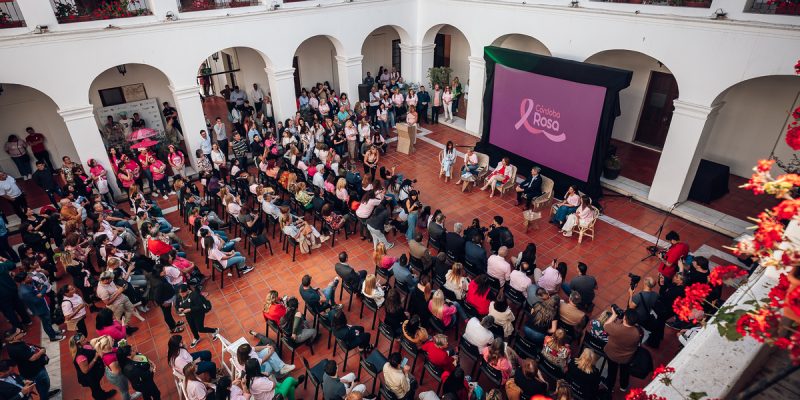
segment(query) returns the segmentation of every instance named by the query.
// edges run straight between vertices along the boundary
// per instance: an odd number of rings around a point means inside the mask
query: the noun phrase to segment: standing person
[[[11,203],[16,215],[19,216],[20,220],[25,220],[26,218],[24,210],[28,208],[26,196],[24,192],[18,186],[14,178],[8,175],[4,172],[0,170],[0,195]]]
[[[213,161],[211,156],[212,150],[212,142],[210,137],[205,130],[200,130],[201,142],[201,147],[200,149],[205,157],[213,164]]]
[[[166,323],[171,333],[179,333],[183,331],[184,322],[180,321],[176,322],[172,314],[172,308],[176,298],[176,292],[173,286],[167,279],[165,268],[161,266],[154,267],[153,272],[148,274],[148,286],[153,300],[158,304],[161,309],[165,323]]]
[[[38,291],[33,284],[33,276],[24,271],[15,274],[15,280],[19,285],[18,292],[20,298],[33,315],[39,318],[42,324],[42,327],[52,343],[64,339],[60,331],[54,330],[50,314],[50,310],[44,298],[45,294],[44,289]]]
[[[179,121],[177,111],[175,108],[170,106],[169,102],[163,102],[162,104],[163,106],[162,113],[168,123],[172,119],[172,126],[180,132],[182,132],[182,128]]]
[[[389,205],[386,200],[383,200],[379,206],[375,208],[371,216],[366,220],[367,228],[373,239],[373,248],[375,248],[379,242],[383,242],[387,251],[394,247],[394,243],[390,243],[385,236],[384,231],[384,226],[388,223],[390,216]]]
[[[605,384],[612,393],[616,383],[618,370],[620,374],[619,381],[621,391],[627,391],[629,384],[629,375],[630,363],[639,345],[641,339],[639,329],[637,328],[638,316],[636,310],[625,310],[622,322],[617,322],[618,316],[612,308],[611,317],[604,323],[604,328],[608,336],[608,342],[604,348],[608,361],[608,374]]]
[[[89,306],[85,302],[74,285],[69,284],[59,289],[58,300],[56,306],[61,307],[66,324],[66,330],[83,334],[84,336],[88,336],[88,331],[86,326],[85,319]]]
[[[455,77],[451,85],[452,93],[453,94],[451,108],[452,106],[452,116],[455,116],[458,110],[459,104],[462,94],[462,85],[461,85],[458,77]]]
[[[45,146],[45,141],[46,139],[44,135],[35,131],[33,127],[27,127],[26,129],[27,135],[25,140],[30,146],[35,158],[39,161],[44,161],[51,173],[55,173],[55,169],[51,160],[50,155]]]
[[[227,128],[220,117],[217,117],[214,124],[213,128],[214,134],[214,138],[218,143],[220,148],[226,156],[228,153],[228,143]]]
[[[17,167],[22,178],[25,179],[29,179],[32,172],[30,162],[30,157],[27,151],[28,146],[27,142],[20,140],[17,136],[13,134],[9,136],[4,148],[6,152],[10,156]]]
[[[107,172],[103,166],[94,159],[89,159],[87,163],[90,169],[89,173],[92,180],[99,193],[103,196],[103,198],[110,206],[115,207],[116,205],[113,194],[109,187]],[[37,169],[40,168],[39,162],[37,162]],[[54,199],[48,192],[52,202]],[[43,164],[41,169],[43,172]]]
[[[92,346],[88,344],[85,334],[78,332],[69,340],[69,349],[76,372],[78,381],[81,386],[90,388],[93,400],[104,400],[113,398],[117,392],[116,390],[106,391],[101,387],[101,383],[104,373],[104,367],[101,356]]]
[[[211,302],[206,298],[197,290],[190,290],[188,285],[183,284],[179,288],[178,310],[185,315],[188,324],[194,338],[189,347],[194,348],[200,340],[200,333],[212,333],[212,342],[218,339],[219,328],[207,328],[204,324],[206,315],[211,309]]]
[[[432,102],[431,107],[432,105],[432,124],[438,124],[439,115],[442,111],[443,93],[438,84],[435,84],[434,87]]]
[[[452,105],[454,98],[452,91],[450,86],[445,86],[444,90],[442,94],[442,105],[445,117],[445,122],[451,122],[453,119],[453,109],[456,108]]]
[[[685,243],[681,242],[679,234],[675,231],[671,231],[666,234],[665,238],[670,244],[669,249],[665,252],[660,252],[656,254],[661,262],[658,266],[659,278],[661,285],[661,294],[672,284],[672,280],[678,269],[678,261],[688,255],[689,251],[689,246]]]
[[[170,167],[173,173],[173,177],[181,176],[181,177],[185,176],[185,157],[183,153],[179,150],[177,150],[175,145],[171,144],[168,147],[168,153],[167,157],[169,162]]]
[[[124,286],[117,287],[113,281],[115,276],[113,271],[107,270],[100,275],[100,281],[97,286],[96,292],[98,297],[102,300],[107,308],[112,311],[115,319],[121,321],[126,330],[129,334],[137,329],[128,325],[135,313],[134,306],[124,292],[128,286],[127,282]]]
[[[1,296],[5,293],[5,289],[12,288],[13,284],[9,275],[8,279],[11,286],[3,287],[2,282],[3,277],[8,276],[6,269],[2,269],[2,265],[8,260],[12,260],[14,264],[21,260],[15,250],[10,245],[8,241],[9,232],[5,220],[5,216],[0,213],[0,289],[0,296]],[[14,265],[11,265],[8,270],[9,271],[14,269]],[[0,303],[5,303],[1,297],[0,298]]]
[[[424,121],[427,125],[429,123],[428,112],[429,104],[431,100],[430,95],[426,90],[424,86],[420,86],[419,92],[417,94],[417,111],[420,117],[419,116],[420,121]]]
[[[170,193],[166,171],[166,165],[160,159],[156,158],[151,154],[148,158],[149,167],[152,179],[155,183],[155,185],[165,200],[169,198],[168,194]]]
[[[16,270],[16,264],[19,260],[12,262],[5,258],[0,257],[0,310],[12,326],[17,330],[22,331],[24,327],[33,323],[18,294],[18,290],[9,272]],[[0,216],[0,223],[4,228],[3,218]]]
[[[262,111],[264,98],[266,97],[263,91],[257,83],[253,83],[253,89],[250,90],[248,94],[249,99],[254,102],[255,111],[258,113]]]
[[[133,353],[130,345],[126,345],[118,347],[117,354],[117,359],[123,375],[128,379],[132,387],[141,393],[142,400],[160,400],[160,391],[154,381],[154,375],[156,368],[154,363],[141,353]]]
[[[33,381],[22,378],[20,375],[12,373],[11,369],[12,365],[12,362],[7,360],[0,360],[0,397],[6,399],[23,400],[27,400],[31,398],[31,394],[35,392],[36,387]]]
[[[34,382],[37,390],[40,394],[41,399],[45,400],[61,391],[58,389],[50,390],[50,378],[45,367],[49,359],[44,348],[24,342],[25,332],[20,330],[12,330],[5,333],[5,349],[9,357],[17,366],[20,374],[23,378]]]

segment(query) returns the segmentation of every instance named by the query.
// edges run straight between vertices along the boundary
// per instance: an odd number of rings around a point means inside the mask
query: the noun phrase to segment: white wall
[[[463,86],[469,78],[469,62],[468,58],[471,54],[470,45],[463,33],[452,26],[448,25],[441,28],[438,33],[442,34],[451,35],[450,50],[450,68],[453,70],[450,78],[451,82],[455,77],[458,77]],[[423,76],[427,76],[427,71],[423,71]]]
[[[4,91],[0,97],[0,126],[0,139],[4,145],[9,135],[14,134],[23,139],[26,135],[25,128],[30,126],[46,136],[46,146],[50,153],[52,161],[58,166],[63,156],[69,156],[75,160],[79,159],[70,135],[64,122],[58,112],[57,106],[49,97],[38,91],[25,86],[9,84],[3,84]],[[3,150],[0,154],[0,168],[12,176],[19,178],[19,172],[8,154]],[[29,151],[32,166],[35,161],[33,154]],[[80,140],[77,136],[74,140]]]
[[[529,36],[518,34],[511,34],[497,40],[494,45],[505,48],[531,53],[550,56],[551,54],[549,49],[539,41]]]
[[[89,100],[96,110],[103,107],[103,105],[100,99],[99,90],[134,84],[143,83],[148,99],[157,99],[160,109],[162,103],[167,101],[173,106],[175,105],[173,100],[172,93],[169,87],[169,82],[164,74],[152,67],[140,64],[126,64],[126,68],[127,72],[124,76],[118,72],[116,68],[109,69],[98,76],[92,83],[89,93]],[[98,126],[101,127],[106,123],[106,115],[96,115],[98,122]],[[115,114],[114,119],[118,120],[119,116]]]
[[[795,152],[784,143],[787,113],[799,106],[800,102],[793,103],[800,92],[800,77],[792,76],[774,76],[772,77],[760,78],[741,83],[727,91],[719,100],[724,103],[721,107],[715,121],[711,127],[705,148],[702,153],[704,158],[729,166],[732,174],[749,178],[757,161],[768,157],[777,140],[776,154],[781,160],[788,161]],[[780,171],[776,166],[773,172]]]
[[[215,63],[211,57],[209,63],[212,67],[213,72],[220,72],[226,69],[226,65],[224,62],[224,54],[228,54],[232,57],[234,69],[239,69],[239,71],[235,72],[236,82],[240,89],[246,92],[252,89],[252,84],[256,82],[266,95],[269,91],[269,86],[267,76],[265,69],[266,65],[264,59],[256,50],[243,47],[237,47],[235,48],[227,48],[221,51],[219,60]],[[214,75],[215,90],[217,90],[217,94],[223,89],[225,84],[230,84],[229,79],[229,74]]]
[[[301,44],[296,53],[300,74],[301,87],[309,89],[318,82],[323,82],[328,81],[338,93],[339,92],[337,65],[335,58],[336,52],[332,43],[328,38],[321,36],[317,36],[309,39]]]
[[[362,77],[366,76],[366,72],[368,71],[375,77],[380,66],[391,69],[392,63],[392,41],[401,38],[393,27],[386,26],[373,31],[365,41],[361,50],[364,57],[362,61]]]
[[[611,50],[594,55],[588,58],[585,62],[628,70],[633,72],[630,86],[620,92],[620,105],[621,113],[615,122],[612,137],[625,142],[632,142],[634,138],[651,74],[651,71],[670,73],[666,66],[659,66],[657,60],[644,54],[623,50]]]

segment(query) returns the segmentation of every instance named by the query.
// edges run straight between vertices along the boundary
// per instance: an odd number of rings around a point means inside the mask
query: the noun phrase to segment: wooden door
[[[670,74],[655,71],[651,71],[650,79],[645,97],[634,141],[645,145],[659,149],[663,148],[668,133],[673,111],[674,111],[673,100],[678,97],[678,87],[675,78]]]
[[[294,79],[294,83],[295,87],[296,97],[299,97],[301,92],[300,74],[299,65],[299,60],[297,56],[293,57]]]

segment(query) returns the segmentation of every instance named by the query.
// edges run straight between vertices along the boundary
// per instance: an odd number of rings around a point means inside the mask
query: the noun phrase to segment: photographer
[[[651,277],[646,277],[641,291],[634,295],[634,283],[628,291],[628,308],[635,311],[638,317],[639,325],[651,331],[652,331],[654,319],[650,312],[654,310],[659,297],[658,293],[653,291],[656,284],[655,280]]]
[[[503,226],[503,218],[500,216],[494,216],[493,222],[490,226],[488,234],[492,253],[496,254],[498,250],[501,246],[504,246],[511,250],[514,246],[514,242],[513,235],[507,227]]]
[[[680,242],[680,237],[676,231],[669,231],[665,238],[671,244],[668,250],[664,252],[659,252],[657,255],[661,262],[658,267],[659,274],[665,278],[663,281],[668,286],[678,269],[677,262],[681,259],[686,257],[689,252],[689,248],[687,244]],[[659,282],[662,284],[661,291],[665,290],[664,283]]]
[[[609,392],[612,392],[616,384],[617,373],[620,372],[620,390],[627,391],[629,384],[629,375],[630,363],[639,345],[640,337],[640,333],[637,327],[638,317],[637,313],[633,310],[629,310],[625,311],[620,323],[619,318],[622,311],[618,306],[612,304],[612,310],[611,317],[605,322],[604,327],[608,335],[608,341],[604,348],[608,361],[608,373],[605,385],[609,388]]]
[[[671,284],[667,285],[662,284],[661,294],[655,306],[655,310],[658,317],[654,320],[650,330],[651,333],[646,342],[649,347],[658,348],[663,337],[665,322],[674,316],[673,304],[676,298],[683,296],[685,293],[685,279],[683,273],[676,273],[672,279]]]

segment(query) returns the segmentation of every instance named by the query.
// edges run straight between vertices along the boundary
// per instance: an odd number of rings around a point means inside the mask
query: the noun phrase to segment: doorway
[[[434,44],[435,42],[434,53],[434,60],[433,67],[450,67],[450,53],[451,35],[438,33],[435,37]]]
[[[669,129],[674,108],[673,102],[678,96],[678,85],[673,75],[655,71],[651,71],[650,78],[634,140],[636,142],[659,150],[663,148]]]
[[[294,82],[296,96],[294,97],[299,97],[301,92],[300,72],[299,67],[299,60],[297,56],[293,56]]]

